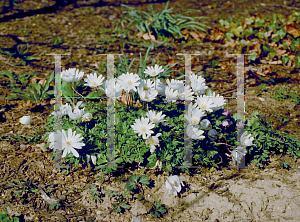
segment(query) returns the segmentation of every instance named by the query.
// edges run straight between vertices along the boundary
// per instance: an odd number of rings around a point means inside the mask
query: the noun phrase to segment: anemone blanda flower
[[[82,118],[82,122],[89,121],[93,118],[92,114],[91,113],[87,113],[83,115]]]
[[[150,102],[154,100],[158,94],[158,91],[156,90],[147,91],[139,90],[139,89],[138,87],[138,92],[140,97],[142,101]]]
[[[148,92],[153,91],[151,90],[155,90],[155,85],[153,81],[149,79],[146,81],[142,79],[140,82],[140,83],[138,87],[138,89]]]
[[[205,130],[211,130],[212,128],[212,126],[209,120],[207,119],[203,119],[200,123],[201,127]]]
[[[179,88],[178,91],[178,98],[181,100],[192,100],[194,99],[193,94],[195,93],[191,90],[190,86],[183,86]]]
[[[70,104],[63,104],[65,105],[61,105],[59,112],[58,110],[58,115],[64,116],[62,115],[67,115],[67,109],[69,105]],[[51,113],[50,116],[58,117],[57,116],[57,115],[55,111]]]
[[[79,109],[79,108],[82,103],[82,101],[80,101],[80,103],[79,101],[72,112],[72,108],[69,104],[67,107],[67,112],[70,118],[74,120],[76,120],[82,117],[85,108],[81,109]]]
[[[84,85],[94,88],[102,85],[104,79],[105,78],[101,75],[98,76],[95,72],[94,74],[91,74],[87,76],[88,77],[83,80],[86,82]]]
[[[23,116],[23,117],[19,119],[19,122],[24,125],[29,125],[31,122],[31,116]]]
[[[161,113],[163,112],[161,110],[160,112],[156,114],[154,110],[151,110],[147,112],[146,115],[150,120],[150,121],[154,123],[158,123],[163,121],[167,121],[162,119],[167,115]]]
[[[82,79],[82,78],[84,74],[84,72],[81,72],[75,68],[69,68],[69,69],[64,71],[61,73],[62,79],[66,82],[77,82]]]
[[[81,148],[86,145],[83,142],[82,144],[82,139],[81,134],[77,134],[76,136],[76,132],[72,132],[72,130],[70,127],[68,130],[68,136],[65,131],[66,130],[59,131],[58,129],[56,133],[52,132],[48,134],[48,142],[50,142],[49,148],[53,149],[54,147],[55,142],[59,142],[60,139],[61,143],[61,147],[56,147],[56,149],[60,150],[64,150],[63,153],[62,157],[64,158],[68,153],[72,153],[75,157],[79,157],[79,155],[75,148],[78,149],[83,149]]]
[[[72,132],[72,130],[70,127],[68,130],[68,136],[65,131],[66,130],[62,130],[62,143],[63,153],[62,157],[64,158],[68,153],[72,153],[75,157],[79,157],[79,153],[74,149],[82,149],[83,146],[85,146],[85,144],[81,142],[83,138],[82,136],[81,138],[81,134],[77,134],[76,136],[76,132]]]
[[[185,118],[188,120],[189,124],[194,125],[200,124],[199,123],[200,119],[204,116],[206,115],[204,111],[200,109],[195,107],[196,104],[193,105],[192,102],[190,105],[189,103],[188,111],[188,115],[184,114]]]
[[[86,154],[87,159],[87,163],[91,158],[93,164],[96,165],[96,163],[97,157],[94,155],[90,155]]]
[[[158,66],[156,63],[154,67],[152,66],[153,67],[148,66],[145,70],[144,73],[152,77],[154,77],[158,75],[160,75],[158,74],[162,72],[165,70],[161,67],[163,66]]]
[[[173,90],[177,90],[181,88],[182,86],[183,88],[185,84],[184,83],[182,80],[177,80],[171,79],[171,82],[168,78],[166,81],[169,87],[171,87]]]
[[[195,139],[203,139],[206,137],[201,135],[205,132],[203,130],[199,130],[199,125],[196,125],[194,126],[190,124],[187,127],[187,134],[190,138]]]
[[[155,132],[152,130],[155,126],[155,124],[153,123],[149,123],[149,118],[140,117],[142,118],[140,119],[136,119],[134,124],[131,126],[135,133],[139,133],[138,134],[140,137],[142,134],[143,139],[148,139],[151,134]]]
[[[170,195],[172,193],[175,195],[181,191],[181,185],[184,186],[184,185],[180,177],[176,175],[172,176],[171,176],[167,179],[165,184],[167,189],[168,189]]]
[[[165,94],[167,99],[167,102],[173,101],[171,102],[176,102],[176,101],[178,98],[178,92],[177,90],[173,91],[173,89],[171,87],[167,86],[165,90]]]
[[[136,86],[137,88],[140,84],[139,79],[140,81],[140,77],[136,74],[126,72],[128,73],[124,74],[123,74],[118,77],[117,82],[128,94],[131,90],[132,91],[136,92],[137,91]]]
[[[205,96],[199,96],[196,101],[197,105],[202,109],[209,112],[213,112],[213,109],[212,109],[214,106],[215,105],[213,99],[211,97]]]
[[[214,106],[212,107],[213,111],[216,111],[222,108],[224,108],[224,106],[226,102],[226,101],[222,95],[221,97],[218,93],[216,96],[215,92],[211,93],[209,95],[212,99],[214,103]]]
[[[161,133],[157,133],[155,136],[151,136],[146,140],[146,144],[150,144],[150,151],[152,154],[155,150],[155,146],[161,146],[159,145],[159,141],[158,137],[162,135]]]
[[[104,82],[104,86],[105,92],[107,96],[113,99],[116,99],[122,96],[122,95],[121,91],[123,90],[120,84],[113,78],[111,79],[110,79]]]
[[[201,95],[205,93],[205,90],[209,87],[205,85],[205,80],[204,78],[200,76],[192,75],[191,80],[191,86],[196,95]]]
[[[157,92],[158,90],[158,95],[165,95],[165,90],[166,86],[162,81],[161,83],[160,79],[156,79],[155,82]]]
[[[254,137],[251,137],[251,134],[247,135],[247,131],[245,131],[241,136],[240,141],[242,146],[255,146],[257,145],[253,144]]]

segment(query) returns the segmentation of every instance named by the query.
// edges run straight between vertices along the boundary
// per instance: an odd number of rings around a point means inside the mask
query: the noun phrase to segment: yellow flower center
[[[197,120],[195,119],[192,120],[193,123],[197,123]]]
[[[153,76],[156,76],[157,74],[154,70],[152,73]]]
[[[93,81],[95,82],[92,82],[92,84],[93,86],[97,86],[97,82]]]
[[[128,85],[132,85],[132,81],[128,80],[127,83]]]
[[[145,91],[149,89],[147,88],[149,87],[145,86],[143,88]]]
[[[156,118],[154,118],[153,121],[155,121],[155,122],[159,120]]]
[[[207,105],[206,104],[202,104],[201,107],[202,109],[206,109]]]
[[[151,145],[154,145],[155,144],[155,140],[153,139],[150,140]]]
[[[146,131],[146,127],[142,126],[141,129],[142,132],[145,132]]]

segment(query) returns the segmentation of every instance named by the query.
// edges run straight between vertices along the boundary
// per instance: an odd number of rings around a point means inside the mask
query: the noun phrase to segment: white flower
[[[97,157],[94,155],[90,155],[86,154],[87,158],[87,163],[90,159],[91,158],[93,164],[96,165],[96,163]]]
[[[178,96],[180,100],[192,100],[194,99],[192,95],[193,94],[195,93],[191,90],[190,86],[183,86],[179,88],[178,91],[178,95],[180,96]]]
[[[206,130],[211,130],[212,128],[212,126],[209,120],[207,119],[203,119],[200,123],[201,127]]]
[[[136,92],[137,91],[136,87],[138,87],[140,83],[140,81],[139,83],[140,78],[137,74],[129,73],[127,72],[126,74],[122,74],[122,75],[118,77],[117,81],[123,88],[126,92],[127,93],[131,92],[129,91],[133,91]]]
[[[61,105],[59,112],[58,110],[58,115],[62,115],[60,116],[64,115],[67,115],[67,109],[69,105],[70,104],[63,104],[65,105]],[[57,116],[55,111],[51,113],[50,116],[58,117]]]
[[[81,72],[75,68],[69,68],[69,69],[64,71],[61,73],[62,79],[66,82],[77,82],[82,79],[82,78],[84,74],[85,73]]]
[[[205,90],[209,87],[205,85],[205,80],[204,78],[200,76],[192,75],[191,80],[191,86],[193,90],[196,94],[196,95],[200,95],[204,94]]]
[[[171,102],[176,102],[176,101],[178,98],[178,92],[177,90],[173,91],[173,89],[171,87],[167,86],[165,90],[165,94],[167,99],[167,102],[173,101]]]
[[[184,87],[184,82],[181,80],[177,80],[171,79],[171,82],[168,78],[166,81],[169,87],[170,87],[174,90],[177,90],[181,88],[182,87]]]
[[[62,146],[64,150],[63,153],[62,157],[64,158],[68,153],[72,153],[75,157],[79,157],[79,156],[78,152],[73,148],[79,149],[82,149],[83,146],[85,146],[85,144],[81,142],[83,138],[82,139],[81,134],[77,134],[76,136],[76,132],[73,133],[71,128],[69,128],[68,131],[68,137],[67,135],[65,131],[66,130],[62,130]]]
[[[195,139],[203,139],[206,137],[201,135],[205,132],[203,130],[199,130],[199,125],[194,126],[189,124],[187,127],[187,134],[190,138]]]
[[[31,116],[23,116],[23,117],[19,119],[19,121],[21,124],[28,125],[31,123]]]
[[[140,82],[139,87],[138,85],[138,90],[145,91],[145,92],[149,92],[153,90],[155,90],[155,86],[154,82],[149,79],[146,81],[142,79]]]
[[[67,112],[70,118],[74,120],[76,120],[82,117],[85,108],[81,109],[77,108],[79,107],[81,103],[79,104],[77,104],[74,109],[74,111],[72,111],[72,109],[70,105],[68,105],[67,110]]]
[[[121,85],[114,79],[112,79],[114,78],[110,79],[104,82],[104,86],[106,95],[107,96],[113,99],[116,99],[122,96],[122,92],[121,94],[122,89]],[[114,91],[115,89],[115,93]]]
[[[205,112],[202,110],[198,108],[196,108],[195,104],[190,103],[188,109],[188,115],[184,114],[185,118],[188,120],[189,124],[194,125],[200,124],[199,123],[200,119],[204,116],[205,116]]]
[[[145,91],[139,89],[141,88],[138,88],[138,92],[140,97],[142,101],[150,102],[154,100],[158,94],[158,91],[157,90]]]
[[[202,96],[197,97],[196,104],[197,102],[197,104],[200,108],[209,112],[213,112],[214,103],[213,99],[207,96],[204,95]]]
[[[247,132],[246,130],[241,136],[240,141],[242,146],[257,146],[251,142],[254,140],[254,137],[251,137],[251,134],[247,135],[246,136]]]
[[[150,151],[152,154],[155,150],[155,146],[161,146],[159,145],[159,141],[158,137],[162,135],[161,133],[158,133],[154,136],[149,137],[146,141],[146,144],[150,144]]]
[[[164,71],[165,70],[161,67],[163,66],[158,66],[156,63],[154,67],[152,66],[153,67],[148,66],[144,72],[146,74],[152,77],[155,77],[156,76],[160,73]]]
[[[87,83],[83,84],[86,85],[95,88],[93,87],[97,87],[101,85],[102,85],[102,83],[104,79],[105,78],[101,75],[99,76],[98,77],[96,73],[92,74],[91,74],[87,76],[88,77],[83,80]]]
[[[210,129],[212,130],[209,130],[208,134],[209,138],[213,140],[213,141],[217,139],[218,134],[216,130],[214,129]]]
[[[163,121],[167,121],[165,120],[161,120],[167,115],[163,114],[162,116],[162,111],[156,114],[155,111],[151,110],[147,112],[146,115],[150,120],[151,121],[154,123],[158,123]]]
[[[142,134],[143,139],[145,139],[149,138],[150,134],[154,133],[155,132],[150,129],[153,129],[155,126],[155,124],[151,123],[149,123],[149,118],[147,118],[141,117],[141,121],[140,119],[136,119],[134,124],[131,126],[135,133],[139,133],[138,134],[140,137]]]
[[[165,90],[166,86],[162,81],[161,83],[160,79],[156,79],[155,82],[157,92],[158,90],[158,95],[165,95]]]
[[[167,179],[165,185],[166,183],[166,187],[168,190],[170,195],[172,192],[175,195],[177,195],[177,191],[179,193],[181,190],[181,185],[184,186],[184,185],[182,181],[179,176],[175,175],[173,176],[171,176]]]
[[[57,132],[56,133],[52,132],[51,131],[48,135],[48,141],[46,141],[50,143],[49,147],[50,149],[54,149],[54,148],[58,150],[62,150],[63,149],[62,145],[62,135],[61,131],[57,130]],[[58,147],[53,146],[55,145],[55,142],[59,142],[57,143],[61,142],[61,143],[57,145],[61,145]]]
[[[219,94],[215,95],[215,92],[211,93],[209,95],[212,99],[214,103],[214,106],[212,107],[213,111],[216,111],[222,108],[224,108],[224,106],[226,102],[226,100],[222,97],[224,96],[219,96]]]
[[[90,121],[93,117],[91,113],[87,113],[83,115],[82,118],[82,122],[86,121]]]

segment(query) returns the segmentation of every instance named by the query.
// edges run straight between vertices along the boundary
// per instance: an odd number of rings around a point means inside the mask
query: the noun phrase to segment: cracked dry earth
[[[300,221],[300,188],[299,175],[300,171],[299,162],[295,164],[296,167],[289,170],[280,169],[273,160],[271,166],[263,170],[252,166],[246,169],[225,169],[204,175],[196,174],[192,176],[180,174],[181,179],[185,182],[179,196],[169,195],[165,186],[166,176],[160,174],[154,178],[152,170],[144,173],[154,181],[154,187],[150,189],[145,188],[145,198],[146,202],[137,200],[132,203],[130,211],[120,215],[110,211],[111,201],[105,196],[103,202],[98,204],[94,203],[88,198],[81,199],[80,203],[88,208],[95,208],[95,221],[216,221]],[[147,211],[149,212],[149,202],[159,201],[167,207],[168,212],[163,219],[154,219],[150,215],[146,215]],[[121,191],[124,186],[121,182],[110,181],[107,185],[101,184],[103,190]],[[140,168],[128,173],[128,176],[134,174],[139,174]],[[132,220],[136,217],[137,220]]]

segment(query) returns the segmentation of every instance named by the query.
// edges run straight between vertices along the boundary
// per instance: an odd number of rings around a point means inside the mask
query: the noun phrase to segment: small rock
[[[131,222],[140,222],[141,221],[140,218],[136,217],[132,217],[132,218]]]
[[[132,214],[136,216],[139,215],[146,214],[147,212],[146,208],[140,201],[136,201],[133,205],[131,209]]]

